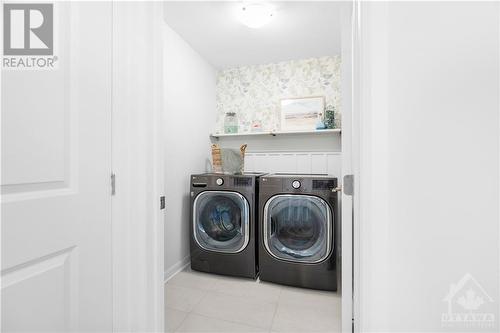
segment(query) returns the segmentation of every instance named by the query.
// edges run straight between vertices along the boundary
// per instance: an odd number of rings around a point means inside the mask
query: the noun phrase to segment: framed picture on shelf
[[[306,131],[315,130],[318,121],[322,120],[325,104],[325,100],[324,96],[312,96],[310,97],[305,97],[281,99],[280,103],[281,121],[281,131]]]

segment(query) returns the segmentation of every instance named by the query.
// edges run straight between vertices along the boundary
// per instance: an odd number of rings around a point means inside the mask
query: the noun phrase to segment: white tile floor
[[[290,287],[246,279],[228,277],[197,272],[188,269],[177,274],[166,283],[166,332],[285,332],[289,333],[320,332],[340,332],[341,305],[339,293],[317,291]]]

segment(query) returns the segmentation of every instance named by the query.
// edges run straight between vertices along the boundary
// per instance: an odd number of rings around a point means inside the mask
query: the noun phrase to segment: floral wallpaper
[[[216,107],[217,113],[216,132],[223,132],[225,112],[233,112],[237,114],[239,125],[239,132],[250,132],[251,125],[254,120],[260,120],[264,131],[280,130],[280,99],[284,98],[318,96],[325,96],[326,105],[333,105],[335,109],[336,126],[340,126],[340,56],[325,56],[325,57],[297,60],[261,65],[246,66],[221,70],[217,72],[216,97]]]

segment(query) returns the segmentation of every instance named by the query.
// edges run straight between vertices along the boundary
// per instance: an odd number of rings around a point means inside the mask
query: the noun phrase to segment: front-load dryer
[[[337,184],[337,178],[321,175],[270,174],[259,178],[259,184],[259,239],[259,275],[261,280],[299,287],[333,291],[337,290],[337,252],[335,239],[337,232],[336,222],[337,196],[336,190]]]
[[[253,174],[231,175],[207,173],[191,176],[190,194],[191,200],[190,239],[191,268],[198,271],[251,278],[256,278],[258,272],[256,256],[256,224],[258,213],[257,209],[258,177],[262,174]]]

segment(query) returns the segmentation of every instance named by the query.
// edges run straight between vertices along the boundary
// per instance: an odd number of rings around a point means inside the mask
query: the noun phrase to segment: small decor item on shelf
[[[327,128],[324,122],[325,121],[319,120],[318,120],[316,124],[316,130],[322,130]]]
[[[237,116],[235,112],[228,112],[225,114],[224,123],[224,133],[229,134],[238,132],[238,120]]]
[[[248,120],[240,120],[240,125],[238,129],[238,132],[245,133],[247,133],[251,131],[251,122]]]
[[[332,105],[328,105],[325,110],[324,125],[325,123],[326,128],[330,129],[334,129],[336,127],[335,124],[335,107]]]
[[[262,124],[260,120],[255,120],[252,122],[251,131],[254,132],[262,132]]]
[[[245,144],[242,145],[239,150],[237,149],[221,148],[216,144],[212,144],[212,168],[214,173],[237,174],[242,174],[244,169],[244,160],[245,152],[247,145]]]

